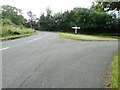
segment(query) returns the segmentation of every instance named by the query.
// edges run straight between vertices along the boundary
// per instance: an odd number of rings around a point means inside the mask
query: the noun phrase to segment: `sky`
[[[38,17],[43,13],[45,13],[47,7],[48,8],[51,10],[52,10],[53,14],[58,12],[67,10],[71,10],[75,7],[79,7],[90,8],[90,6],[93,4],[91,3],[95,0],[0,0],[0,6],[3,5],[11,5],[16,7],[22,10],[23,12],[23,14],[27,19],[28,17],[26,13],[29,11],[31,11]]]

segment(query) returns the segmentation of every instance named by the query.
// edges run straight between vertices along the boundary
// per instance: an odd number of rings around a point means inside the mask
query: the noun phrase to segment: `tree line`
[[[78,32],[78,33],[91,34],[109,33],[114,33],[118,34],[120,31],[118,26],[120,26],[120,21],[117,17],[115,13],[112,13],[108,14],[108,11],[111,10],[116,10],[114,11],[120,10],[120,2],[109,3],[107,2],[103,3],[99,2],[96,5],[94,2],[90,9],[84,8],[75,8],[72,10],[71,11],[59,12],[56,14],[52,15],[51,10],[49,9],[46,10],[46,16],[44,13],[41,15],[39,20],[40,30],[53,31],[71,32],[75,32],[74,31],[71,27],[76,26],[80,26],[81,28]]]
[[[120,31],[118,26],[120,26],[120,21],[117,17],[116,14],[112,13],[108,14],[109,9],[110,10],[114,10],[116,11],[120,10],[120,2],[110,3],[104,3],[98,2],[96,5],[94,2],[90,9],[84,8],[74,8],[74,9],[69,11],[59,12],[53,15],[51,10],[49,9],[50,8],[46,9],[46,15],[44,12],[38,19],[35,14],[34,14],[30,11],[27,13],[30,19],[28,20],[26,20],[22,14],[22,10],[18,9],[15,7],[14,7],[7,5],[2,6],[2,15],[3,25],[6,24],[14,24],[16,25],[34,28],[34,29],[42,31],[56,31],[65,32],[69,32],[73,33],[75,31],[71,28],[74,26],[80,26],[81,28],[78,32],[78,33],[91,34],[111,33],[116,33],[117,35]]]

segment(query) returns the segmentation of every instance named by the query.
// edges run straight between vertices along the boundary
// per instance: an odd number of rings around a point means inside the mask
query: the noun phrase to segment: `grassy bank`
[[[120,90],[120,71],[119,73],[120,67],[120,59],[118,58],[120,54],[120,52],[117,52],[114,59],[112,63],[113,68],[112,69],[112,87],[115,88],[119,88]]]
[[[118,41],[117,36],[107,36],[95,35],[91,35],[77,34],[63,33],[59,33],[60,37],[61,37],[69,39],[77,40],[86,41]]]
[[[0,41],[10,40],[18,38],[30,36],[36,34],[34,33],[30,34],[18,35],[5,37],[0,38]]]
[[[35,30],[22,27],[20,28],[21,27],[16,27],[12,25],[6,25],[1,27],[3,28],[0,30],[0,37],[1,35],[0,40],[4,41],[2,40],[6,40],[15,39],[17,38],[29,36],[34,34],[37,32]]]

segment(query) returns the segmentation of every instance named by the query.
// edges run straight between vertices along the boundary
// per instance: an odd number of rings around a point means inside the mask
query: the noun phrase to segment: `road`
[[[37,35],[8,41],[4,41],[2,44],[2,49],[1,47],[0,51],[2,51],[2,83],[3,88],[99,88],[103,87],[103,83],[105,82],[106,78],[104,75],[111,67],[111,62],[115,52],[118,48],[118,43],[116,42],[105,42],[85,41],[76,41],[64,39],[60,38],[57,33],[47,32],[41,32]]]

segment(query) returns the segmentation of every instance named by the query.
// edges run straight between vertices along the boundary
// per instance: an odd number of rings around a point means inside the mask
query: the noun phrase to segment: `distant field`
[[[77,34],[63,33],[59,33],[60,36],[64,38],[76,40],[87,41],[118,41],[118,36],[110,36],[96,35],[91,35]]]
[[[36,33],[36,31],[35,30],[22,27],[23,28],[13,26],[11,25],[6,25],[1,27],[3,28],[1,29],[0,30],[0,37],[1,35],[0,40],[5,40],[18,38],[32,35]]]

